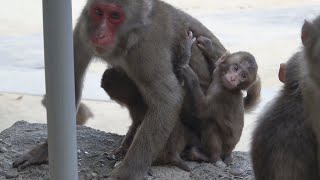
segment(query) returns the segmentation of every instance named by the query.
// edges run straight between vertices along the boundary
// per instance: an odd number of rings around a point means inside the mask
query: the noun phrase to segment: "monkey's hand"
[[[174,72],[176,75],[181,86],[185,85],[184,84],[184,81],[182,76],[181,74],[184,68],[188,67],[191,56],[191,51],[193,43],[197,40],[193,36],[193,35],[192,31],[189,31],[189,33],[186,32],[185,34],[186,38],[180,43],[180,50],[178,58],[174,63]]]
[[[214,50],[213,48],[211,39],[208,38],[203,36],[199,36],[197,39],[197,44],[199,48],[205,56],[206,56],[210,57],[210,55],[213,51]]]
[[[178,60],[178,66],[182,67],[185,66],[189,65],[190,57],[191,59],[191,54],[192,46],[196,40],[197,39],[193,37],[193,35],[192,31],[189,31],[189,33],[186,33],[185,36],[186,36],[182,42],[180,44],[180,58]]]
[[[47,143],[42,143],[44,144],[39,145],[27,152],[21,155],[18,159],[13,162],[13,166],[14,168],[18,168],[18,170],[20,170],[32,165],[38,165],[48,163],[48,148]]]

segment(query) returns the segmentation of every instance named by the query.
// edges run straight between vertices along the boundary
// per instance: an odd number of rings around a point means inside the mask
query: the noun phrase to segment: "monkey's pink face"
[[[112,45],[114,45],[116,38],[116,31],[123,22],[124,22],[125,18],[125,14],[121,7],[113,3],[105,3],[97,2],[90,7],[89,14],[91,24],[90,25],[90,39],[93,45],[96,49],[105,50]]]
[[[241,87],[239,86],[246,81],[247,81],[248,73],[244,70],[237,64],[231,64],[228,69],[223,78],[223,83],[225,87],[231,90]]]

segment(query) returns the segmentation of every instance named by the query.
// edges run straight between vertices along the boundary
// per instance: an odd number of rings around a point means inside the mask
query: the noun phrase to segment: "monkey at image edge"
[[[310,119],[310,114],[318,112],[320,107],[317,103],[310,107],[308,104],[313,93],[309,94],[304,93],[312,88],[312,92],[319,92],[320,42],[320,16],[311,22],[306,21],[303,26],[301,36],[303,46],[302,50],[293,55],[286,65],[280,68],[279,76],[281,81],[284,81],[284,85],[278,96],[263,114],[259,118],[252,137],[251,153],[254,171],[256,180],[315,180],[320,179],[319,172],[317,148],[319,141],[315,135],[320,133],[318,126],[313,126],[313,123],[319,123],[320,116],[318,115],[316,119]],[[314,97],[313,101],[319,101],[319,97]],[[281,69],[285,71],[284,77]],[[312,111],[314,107],[317,112]],[[318,86],[311,86],[315,83]]]

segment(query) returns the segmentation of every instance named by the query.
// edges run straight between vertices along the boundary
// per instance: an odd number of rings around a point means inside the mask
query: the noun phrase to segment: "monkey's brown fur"
[[[302,87],[302,92],[304,100],[304,105],[307,117],[307,124],[312,128],[317,140],[317,146],[318,168],[318,172],[320,176],[320,110],[319,112],[320,106],[320,70],[319,72],[320,66],[320,16],[312,22],[305,21],[302,30],[301,37],[303,45],[303,55],[304,59],[299,63],[301,63]]]
[[[244,121],[244,110],[245,108],[243,96],[241,91],[246,89],[256,81],[258,67],[254,57],[249,53],[243,51],[223,56],[216,64],[213,74],[213,79],[205,94],[200,87],[199,81],[197,76],[190,67],[188,58],[181,59],[177,67],[180,68],[180,73],[183,78],[187,90],[187,96],[191,96],[193,107],[193,112],[196,119],[201,126],[200,132],[198,132],[201,137],[201,143],[208,157],[210,162],[216,162],[220,157],[229,165],[232,161],[231,153],[238,142],[242,132]],[[200,36],[201,41],[198,40],[199,46],[204,52],[204,54],[210,54],[213,50],[210,44],[211,40]],[[260,83],[259,81],[258,90],[255,90],[259,96],[254,97],[255,100],[260,97]],[[191,49],[186,49],[186,53],[191,55]],[[189,34],[189,44],[193,41]],[[191,57],[187,55],[184,57]]]
[[[302,41],[304,45],[303,50],[297,53],[290,59],[286,65],[282,65],[282,70],[286,74],[280,76],[280,80],[284,81],[284,86],[275,100],[261,116],[252,137],[251,153],[256,180],[305,180],[303,179],[313,180],[320,179],[319,172],[319,168],[317,160],[317,147],[319,144],[315,136],[319,131],[316,126],[309,126],[319,122],[318,119],[310,119],[313,110],[319,111],[319,107],[316,103],[309,106],[311,101],[318,101],[318,97],[313,97],[314,93],[318,92],[318,88],[312,90],[312,92],[307,93],[310,87],[314,81],[308,79],[308,73],[314,73],[315,77],[319,76],[318,66],[320,60],[312,57],[318,57],[320,50],[319,42],[320,16],[312,23],[305,23],[302,33]],[[314,98],[310,101],[310,97]],[[304,31],[308,32],[306,35]]]
[[[131,81],[124,71],[118,68],[112,68],[106,70],[103,75],[101,82],[101,86],[111,98],[120,104],[128,108],[132,121],[132,123],[123,141],[122,142],[120,147],[114,150],[113,154],[116,159],[120,159],[124,157],[131,144],[135,134],[143,119],[148,108],[143,99],[141,94],[132,80]]]
[[[104,88],[111,98],[117,101],[121,104],[125,104],[129,109],[131,115],[136,112],[143,116],[146,107],[136,87],[135,86],[124,73],[114,68],[105,71],[102,81],[102,87]],[[174,129],[164,150],[156,161],[159,164],[173,164],[185,170],[189,170],[187,166],[183,162],[180,157],[180,155],[186,146],[195,146],[199,144],[197,137],[197,134],[205,133],[201,131],[206,128],[207,124],[202,126],[194,132],[194,128],[191,129],[183,124],[179,122]],[[175,68],[178,69],[188,63],[191,56],[191,50],[192,44],[191,39],[186,39],[181,41],[181,49],[179,53],[179,59],[174,62],[176,66]],[[209,159],[196,149],[192,147],[187,156],[187,159],[201,161],[209,161]],[[251,96],[250,101],[257,102],[260,96],[260,81],[257,81],[255,85],[250,88],[254,90],[256,96]],[[240,133],[233,137],[234,141],[230,138],[226,138],[231,145],[231,152],[240,137],[243,124],[243,119],[242,121],[242,125],[238,128]],[[211,40],[203,37],[200,38],[204,40],[199,42],[201,46],[205,47],[211,44]],[[240,53],[234,54],[234,56],[240,55],[239,59],[254,58],[249,54],[242,52]],[[134,131],[129,130],[122,144],[126,144],[128,137],[134,136]],[[116,152],[115,155],[118,155],[125,151],[127,146],[122,145]],[[211,45],[207,49],[203,49],[204,54],[214,53]],[[189,118],[186,120],[193,124],[202,124],[196,119]],[[141,105],[139,105],[140,109],[133,110],[130,102]],[[253,68],[253,75],[249,75],[254,77],[249,81],[255,81],[257,69]],[[138,125],[142,122],[137,121],[133,118],[133,122],[132,126]],[[225,160],[231,162],[231,156],[223,156]],[[130,93],[121,91],[124,89],[130,89]],[[206,140],[205,144],[211,144],[212,140]],[[246,89],[251,83],[245,85],[242,89]],[[218,83],[220,82],[217,80],[211,84]],[[221,152],[214,152],[220,156]],[[211,133],[211,130],[206,130],[207,133]],[[242,96],[238,102],[243,101]],[[253,66],[256,66],[255,60]],[[239,127],[234,123],[235,127]],[[241,107],[242,112],[244,107]],[[181,62],[185,62],[182,65]],[[241,89],[238,89],[239,93]]]
[[[286,66],[286,77],[284,85],[278,96],[271,105],[268,105],[268,109],[259,117],[256,127],[252,136],[251,153],[255,178],[258,180],[300,180],[304,179],[313,180],[319,179],[317,168],[316,142],[311,129],[306,126],[306,118],[303,106],[303,100],[301,92],[301,84],[299,76],[300,71],[299,62],[302,57],[302,53],[297,53],[289,60]]]
[[[111,156],[117,159],[121,159],[126,153],[131,144],[133,138],[148,108],[135,84],[130,79],[121,69],[116,68],[112,68],[105,71],[101,82],[101,86],[111,98],[120,104],[128,108],[130,114],[132,119],[132,124],[129,129],[120,147],[115,150]],[[189,167],[184,163],[180,156],[186,146],[190,145],[194,146],[198,143],[197,137],[189,128],[184,126],[179,120],[175,126],[174,130],[171,134],[167,143],[164,149],[157,158],[153,164],[170,164],[175,165],[186,171],[190,171]],[[189,45],[191,49],[191,43],[187,44],[185,40],[181,42],[181,47],[184,51],[186,45]]]
[[[113,172],[111,178],[126,179],[142,179],[151,163],[158,155],[165,145],[178,119],[183,101],[183,92],[173,71],[172,60],[177,59],[175,52],[177,45],[181,42],[181,38],[187,28],[192,30],[196,36],[203,35],[210,38],[213,44],[217,60],[225,51],[224,47],[214,35],[198,21],[185,13],[159,0],[137,0],[133,1],[121,0],[116,1],[112,0],[103,0],[99,1],[89,0],[88,1],[79,18],[74,31],[75,82],[76,96],[76,103],[79,104],[80,100],[83,81],[87,67],[93,57],[97,57],[112,66],[122,69],[130,78],[134,82],[148,107],[147,111],[128,151],[123,161]],[[201,86],[206,89],[210,82],[210,78],[209,65],[199,49],[195,46],[190,64],[199,77]],[[26,160],[31,162],[38,161],[31,156]],[[24,154],[21,158],[28,156],[28,154]],[[115,9],[115,13],[110,11]],[[15,165],[19,166],[19,162]]]
[[[78,125],[82,125],[86,124],[86,123],[89,119],[94,117],[94,115],[88,106],[83,103],[80,103],[78,109],[76,116],[76,124]],[[42,100],[42,102],[41,100],[43,106],[46,107],[46,96],[44,96]]]

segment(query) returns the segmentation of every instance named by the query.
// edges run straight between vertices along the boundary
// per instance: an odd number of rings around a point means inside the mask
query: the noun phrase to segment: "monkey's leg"
[[[233,163],[233,160],[232,153],[227,153],[229,154],[225,154],[221,156],[222,161],[227,165],[229,165]]]
[[[94,117],[94,115],[88,106],[87,107],[84,103],[80,103],[76,116],[76,124],[79,125],[85,125],[88,120],[89,119]]]
[[[190,168],[189,167],[181,158],[178,152],[175,151],[177,150],[171,151],[167,149],[164,149],[164,150],[161,154],[153,163],[153,165],[167,165],[167,164],[176,166],[181,169],[185,171],[190,172]],[[166,148],[167,148],[171,146],[167,144]]]
[[[74,39],[73,37],[74,43],[73,41],[74,47],[74,55],[75,61],[74,59],[75,73],[75,105],[78,110],[79,103],[81,98],[83,81],[85,74],[87,68],[91,60],[92,54],[87,47],[87,44],[82,41],[80,30],[81,32],[80,23],[78,23],[75,28],[73,33]],[[42,144],[35,147],[29,151],[18,158],[13,164],[14,167],[23,168],[35,164],[41,164],[47,161],[48,157],[48,143],[46,140],[46,142]],[[80,121],[76,123],[82,123]]]
[[[132,142],[137,130],[141,123],[141,122],[139,123],[133,123],[130,127],[123,140],[120,146],[114,150],[113,149],[112,156],[113,158],[118,159],[116,160],[123,159],[125,157],[126,153],[130,146]]]
[[[45,142],[38,145],[34,147],[30,150],[24,153],[12,163],[14,168],[23,169],[29,166],[34,165],[38,165],[48,163],[48,141],[46,140]],[[82,124],[78,124],[81,121],[77,121],[77,124],[78,125],[84,125]]]
[[[168,157],[168,163],[176,166],[181,169],[185,171],[190,172],[191,170],[187,164],[183,161],[178,153],[174,154],[172,154],[172,155]]]
[[[29,151],[20,156],[20,157],[13,162],[13,167],[18,169],[19,170],[23,169],[31,165],[38,165],[46,163],[48,163],[48,145],[47,141],[35,147]]]
[[[139,45],[139,49],[149,48],[148,53],[143,53],[138,56],[130,56],[138,59],[130,59],[128,72],[132,72],[131,77],[137,85],[148,107],[148,109],[136,134],[132,143],[122,163],[114,170],[110,179],[143,179],[148,169],[164,147],[179,118],[179,115],[183,100],[183,91],[176,78],[172,70],[171,58],[171,50],[162,48],[161,53],[158,48],[150,48],[154,46],[153,42],[149,41]],[[153,58],[150,59],[149,54],[154,54]],[[152,67],[156,67],[157,71]]]
[[[220,158],[222,150],[222,144],[217,128],[213,127],[210,127],[205,130],[204,131],[202,135],[201,140],[206,152],[209,156],[209,162],[214,163],[221,159]]]
[[[101,83],[101,86],[111,98],[120,104],[125,106],[128,108],[130,115],[132,119],[132,124],[129,129],[122,143],[118,148],[114,150],[112,154],[112,158],[118,159],[122,159],[124,157],[132,142],[137,130],[139,127],[144,117],[147,108],[137,87],[131,79],[127,75],[124,71],[118,68],[112,68],[106,70],[103,75]]]
[[[89,107],[84,104],[85,103],[80,103],[78,109],[76,116],[76,124],[79,125],[84,125],[88,120],[89,119],[95,116],[93,114]],[[41,101],[43,106],[46,107],[46,95],[44,95],[42,101]]]
[[[186,157],[186,159],[193,161],[201,162],[205,161],[203,162],[209,162],[209,157],[198,149],[197,147],[190,147],[192,148],[188,151],[190,152],[187,152]]]
[[[47,139],[45,142],[37,146],[25,153],[13,162],[13,166],[14,168],[23,169],[31,165],[37,165],[41,164],[48,163],[48,144]],[[77,115],[77,122],[76,120],[77,125],[84,125],[87,121],[89,118],[93,117],[93,115],[89,108],[85,105],[86,104],[81,103],[78,110]],[[42,102],[45,107],[45,96],[42,101]]]
[[[239,141],[240,138],[229,138],[228,140],[228,138],[224,140],[223,144],[223,148],[221,158],[223,162],[227,165],[229,165],[233,163],[233,159],[232,152]]]
[[[114,154],[115,158],[121,159],[125,156],[128,149],[129,149],[132,142],[137,131],[140,126],[145,115],[146,109],[147,111],[146,105],[144,108],[144,105],[138,105],[142,103],[138,103],[135,105],[128,105],[129,112],[132,119],[132,124],[129,129],[124,138],[121,144],[121,146],[113,151],[113,156]],[[142,97],[141,100],[142,102]]]
[[[181,169],[189,172],[191,170],[190,169],[186,163],[181,159],[180,155],[185,148],[189,140],[192,139],[188,137],[193,135],[193,133],[184,126],[181,122],[182,121],[178,121],[174,129],[169,138],[165,147],[160,156],[160,158],[157,158],[156,162],[160,163],[161,164],[169,164],[174,165]]]

